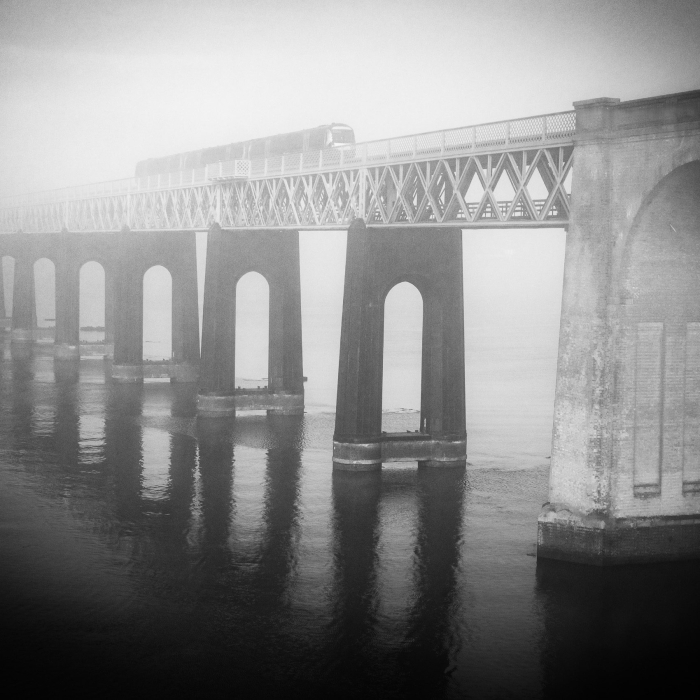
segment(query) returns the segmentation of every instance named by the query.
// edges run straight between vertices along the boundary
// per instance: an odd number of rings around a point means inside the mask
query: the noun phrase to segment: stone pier
[[[302,353],[299,243],[298,231],[258,230],[223,230],[216,224],[209,230],[205,285],[202,340],[202,361],[197,411],[201,417],[234,416],[236,409],[265,409],[271,414],[303,414],[304,404]],[[236,389],[235,369],[236,286],[241,277],[252,270],[260,274],[268,281],[270,302],[269,322],[268,387],[260,390]]]
[[[608,98],[575,103],[577,113],[570,227],[567,242],[549,496],[538,521],[538,556],[600,565],[700,557],[700,91],[626,102]]]
[[[114,358],[111,377],[118,382],[141,382],[144,378],[167,377],[176,382],[196,382],[199,365],[199,336],[195,236],[193,232],[178,231],[170,232],[134,232],[124,229],[118,236],[117,255],[117,278],[114,287]],[[164,363],[148,363],[143,361],[143,278],[147,269],[160,264],[170,271],[172,282],[172,360]],[[112,282],[106,281],[106,295],[111,296]]]
[[[29,343],[34,341],[34,330],[37,326],[34,278],[34,258],[31,254],[31,248],[28,235],[19,234],[27,239],[27,253],[15,256],[13,295],[12,327],[11,338],[13,343]]]
[[[419,464],[435,466],[463,466],[466,460],[464,317],[462,271],[462,233],[460,229],[382,229],[366,227],[362,220],[355,220],[348,233],[333,461],[334,470],[371,470],[381,468],[382,461],[417,460]],[[423,297],[423,328],[420,431],[416,433],[386,434],[381,429],[384,325],[384,302],[389,291],[403,280],[414,284]]]

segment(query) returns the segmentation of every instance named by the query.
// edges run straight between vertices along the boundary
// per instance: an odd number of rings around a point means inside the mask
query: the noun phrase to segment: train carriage
[[[334,123],[310,129],[240,142],[157,158],[146,159],[137,163],[135,175],[140,177],[200,168],[210,164],[240,159],[249,160],[331,148],[355,143],[354,130],[346,124]]]

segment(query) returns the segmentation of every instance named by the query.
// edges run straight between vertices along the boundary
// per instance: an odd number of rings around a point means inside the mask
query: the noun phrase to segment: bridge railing
[[[405,162],[478,153],[540,145],[572,138],[575,132],[576,120],[574,111],[570,111],[524,118],[360,143],[334,148],[245,161],[218,162],[202,168],[142,177],[137,177],[9,197],[0,198],[0,207],[6,208],[119,195],[129,193],[207,184],[215,180],[232,179],[243,176],[253,179],[371,166],[394,161]]]

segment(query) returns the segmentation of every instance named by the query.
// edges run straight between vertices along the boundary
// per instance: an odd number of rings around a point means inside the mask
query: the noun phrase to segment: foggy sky
[[[257,0],[0,0],[0,196],[132,176],[137,160],[340,121],[350,124],[361,141],[571,109],[573,101],[604,96],[633,99],[700,88],[700,3],[695,0],[503,0],[499,1],[445,0]],[[464,273],[467,368],[474,330],[488,325],[532,338],[533,350],[555,359],[564,249],[563,231],[472,231],[464,235]],[[303,232],[300,238],[305,367],[309,368],[308,399],[332,403],[337,367],[345,253],[345,233]],[[408,292],[396,311],[399,326],[420,324],[420,307]],[[420,369],[419,346],[413,373],[417,401]],[[198,233],[198,264],[203,267],[204,238]],[[169,324],[168,309],[158,302],[163,324]],[[468,404],[476,401],[467,373]],[[99,323],[100,312],[80,323]],[[521,404],[527,407],[528,393],[522,390]],[[314,386],[326,388],[315,397]]]
[[[140,159],[340,121],[352,124],[360,141],[570,109],[572,101],[607,96],[629,99],[700,88],[700,4],[695,0],[585,0],[503,0],[499,1],[445,0],[284,0],[0,0],[0,195],[132,176],[136,161]]]

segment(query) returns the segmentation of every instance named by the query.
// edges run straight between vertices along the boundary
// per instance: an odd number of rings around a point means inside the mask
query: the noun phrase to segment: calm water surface
[[[616,682],[645,692],[661,681],[667,694],[696,673],[700,572],[695,565],[638,566],[609,571],[535,561],[536,517],[547,496],[553,357],[521,352],[519,365],[498,355],[486,335],[469,350],[470,464],[466,470],[419,469],[413,463],[389,465],[376,474],[331,473],[332,414],[313,410],[303,417],[239,416],[236,421],[196,421],[194,388],[165,382],[125,387],[105,382],[105,364],[95,360],[55,367],[47,348],[21,358],[6,344],[0,370],[0,585],[6,678],[21,682],[18,698],[40,684],[82,696],[188,697],[473,698],[609,697]],[[412,429],[417,415],[402,411],[385,416],[388,429]],[[496,372],[503,384],[487,383]]]

